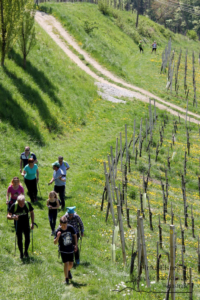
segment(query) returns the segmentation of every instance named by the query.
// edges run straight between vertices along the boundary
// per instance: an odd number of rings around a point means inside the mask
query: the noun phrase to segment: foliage
[[[198,37],[197,38],[197,33],[193,30],[188,30],[187,33],[187,37],[188,35],[189,39],[196,41]]]
[[[21,9],[21,16],[19,24],[19,30],[18,39],[17,41],[21,52],[23,56],[23,60],[24,68],[26,67],[26,60],[28,55],[30,51],[34,46],[36,42],[35,35],[35,24],[34,26],[35,21],[34,19],[35,15],[35,11],[33,5],[32,0],[24,0],[26,1],[21,1],[22,8]]]
[[[92,33],[94,29],[99,29],[97,28],[99,27],[95,26],[96,22],[92,23],[88,21],[85,21],[84,24],[84,29],[88,35],[89,34]]]
[[[110,13],[109,3],[108,0],[99,0],[98,3],[98,8],[101,13],[105,15],[109,15]]]

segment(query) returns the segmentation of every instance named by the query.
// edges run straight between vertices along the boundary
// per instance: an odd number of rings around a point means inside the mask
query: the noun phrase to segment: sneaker
[[[65,280],[65,284],[69,284],[69,279],[67,277]]]
[[[70,279],[72,279],[72,275],[70,270],[68,273],[69,280]]]
[[[80,264],[80,260],[78,258],[76,261],[76,265],[79,265]]]
[[[55,235],[54,231],[52,231],[51,236],[54,236]]]

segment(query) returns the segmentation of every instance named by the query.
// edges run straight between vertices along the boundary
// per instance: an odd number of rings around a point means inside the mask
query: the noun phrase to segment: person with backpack
[[[63,156],[59,156],[58,159],[58,161],[60,165],[60,167],[63,171],[64,175],[68,174],[67,173],[67,170],[71,169],[70,168],[69,164],[65,161],[63,160]]]
[[[24,176],[25,183],[28,191],[31,202],[37,202],[37,184],[39,180],[39,175],[38,166],[34,163],[34,159],[33,158],[29,158],[28,161],[28,165],[25,166],[23,171],[20,175]]]
[[[25,199],[24,195],[19,195],[16,202],[12,204],[7,215],[7,219],[10,220],[15,220],[15,227],[18,245],[18,246],[20,253],[20,258],[23,259],[23,257],[28,258],[28,250],[30,242],[30,234],[29,215],[28,215],[30,212],[31,222],[31,230],[35,229],[34,228],[34,210],[30,202],[25,201]],[[23,251],[22,236],[23,233],[25,237],[25,251]]]
[[[53,191],[49,193],[49,197],[47,201],[47,205],[48,209],[49,209],[48,214],[50,225],[52,231],[51,235],[54,236],[55,234],[55,230],[57,215],[57,211],[60,206],[59,200],[56,192],[54,191]]]
[[[77,251],[77,236],[75,230],[72,226],[68,224],[67,220],[68,219],[64,216],[60,218],[60,224],[55,234],[54,242],[55,246],[58,242],[59,244],[59,251],[61,254],[62,262],[64,263],[64,267],[65,283],[67,284],[69,283],[69,279],[72,279],[71,269],[73,266],[73,253]],[[74,237],[75,245],[73,245],[73,244],[73,239]]]
[[[82,221],[79,215],[74,211],[76,208],[76,206],[72,206],[74,207],[67,207],[67,213],[65,215],[67,219],[69,225],[73,226],[76,232],[77,236],[77,251],[74,253],[75,255],[76,266],[80,264],[80,254],[78,246],[78,241],[81,235],[81,239],[84,235],[84,226]]]
[[[27,146],[26,145],[25,150],[22,154],[21,152],[20,159],[20,174],[22,171],[22,165],[23,163],[23,168],[28,164],[28,160],[29,158],[33,158],[34,159],[34,163],[37,164],[37,159],[35,154],[31,152],[30,153],[30,148],[31,147]]]
[[[156,54],[157,44],[155,40],[154,43],[152,45],[152,52],[151,52],[152,54],[154,50]]]
[[[14,177],[11,182],[7,190],[6,201],[7,206],[8,204],[8,212],[12,204],[16,202],[17,198],[20,194],[23,194],[24,196],[24,189],[22,185],[21,186],[20,181],[18,177]]]
[[[140,50],[140,54],[142,52],[143,54],[143,48],[142,41],[140,40],[138,45]]]
[[[66,176],[63,171],[60,167],[60,164],[58,162],[54,162],[52,165],[54,170],[53,177],[48,184],[49,185],[55,182],[54,189],[55,192],[59,194],[59,199],[60,197],[62,209],[66,208],[65,207],[65,190]]]

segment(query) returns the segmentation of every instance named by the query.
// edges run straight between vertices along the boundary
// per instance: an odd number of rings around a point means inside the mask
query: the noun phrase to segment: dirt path
[[[71,59],[84,71],[92,77],[97,81],[97,85],[103,90],[100,95],[106,99],[110,101],[118,102],[122,102],[123,101],[112,97],[113,96],[118,97],[122,97],[135,98],[139,100],[144,102],[149,103],[149,98],[152,98],[156,100],[156,107],[169,112],[174,115],[179,116],[185,120],[185,110],[182,108],[166,101],[143,89],[137,87],[133,85],[127,83],[110,72],[104,68],[97,62],[92,58],[82,49],[79,46],[76,42],[53,16],[46,14],[42,12],[37,12],[35,18],[38,23]],[[120,87],[117,85],[109,82],[96,74],[87,66],[81,61],[79,57],[72,52],[68,47],[67,44],[71,45],[76,51],[83,55],[86,61],[91,65],[98,71],[105,76],[115,82],[123,85],[125,87]],[[190,118],[190,122],[199,124],[200,115],[187,111]],[[62,40],[65,39],[67,43]]]

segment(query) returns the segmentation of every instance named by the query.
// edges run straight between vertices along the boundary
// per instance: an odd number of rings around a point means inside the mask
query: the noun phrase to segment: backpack
[[[18,201],[16,201],[14,207],[14,213],[17,211]],[[27,201],[25,201],[25,205],[27,208],[29,213],[29,206]]]

